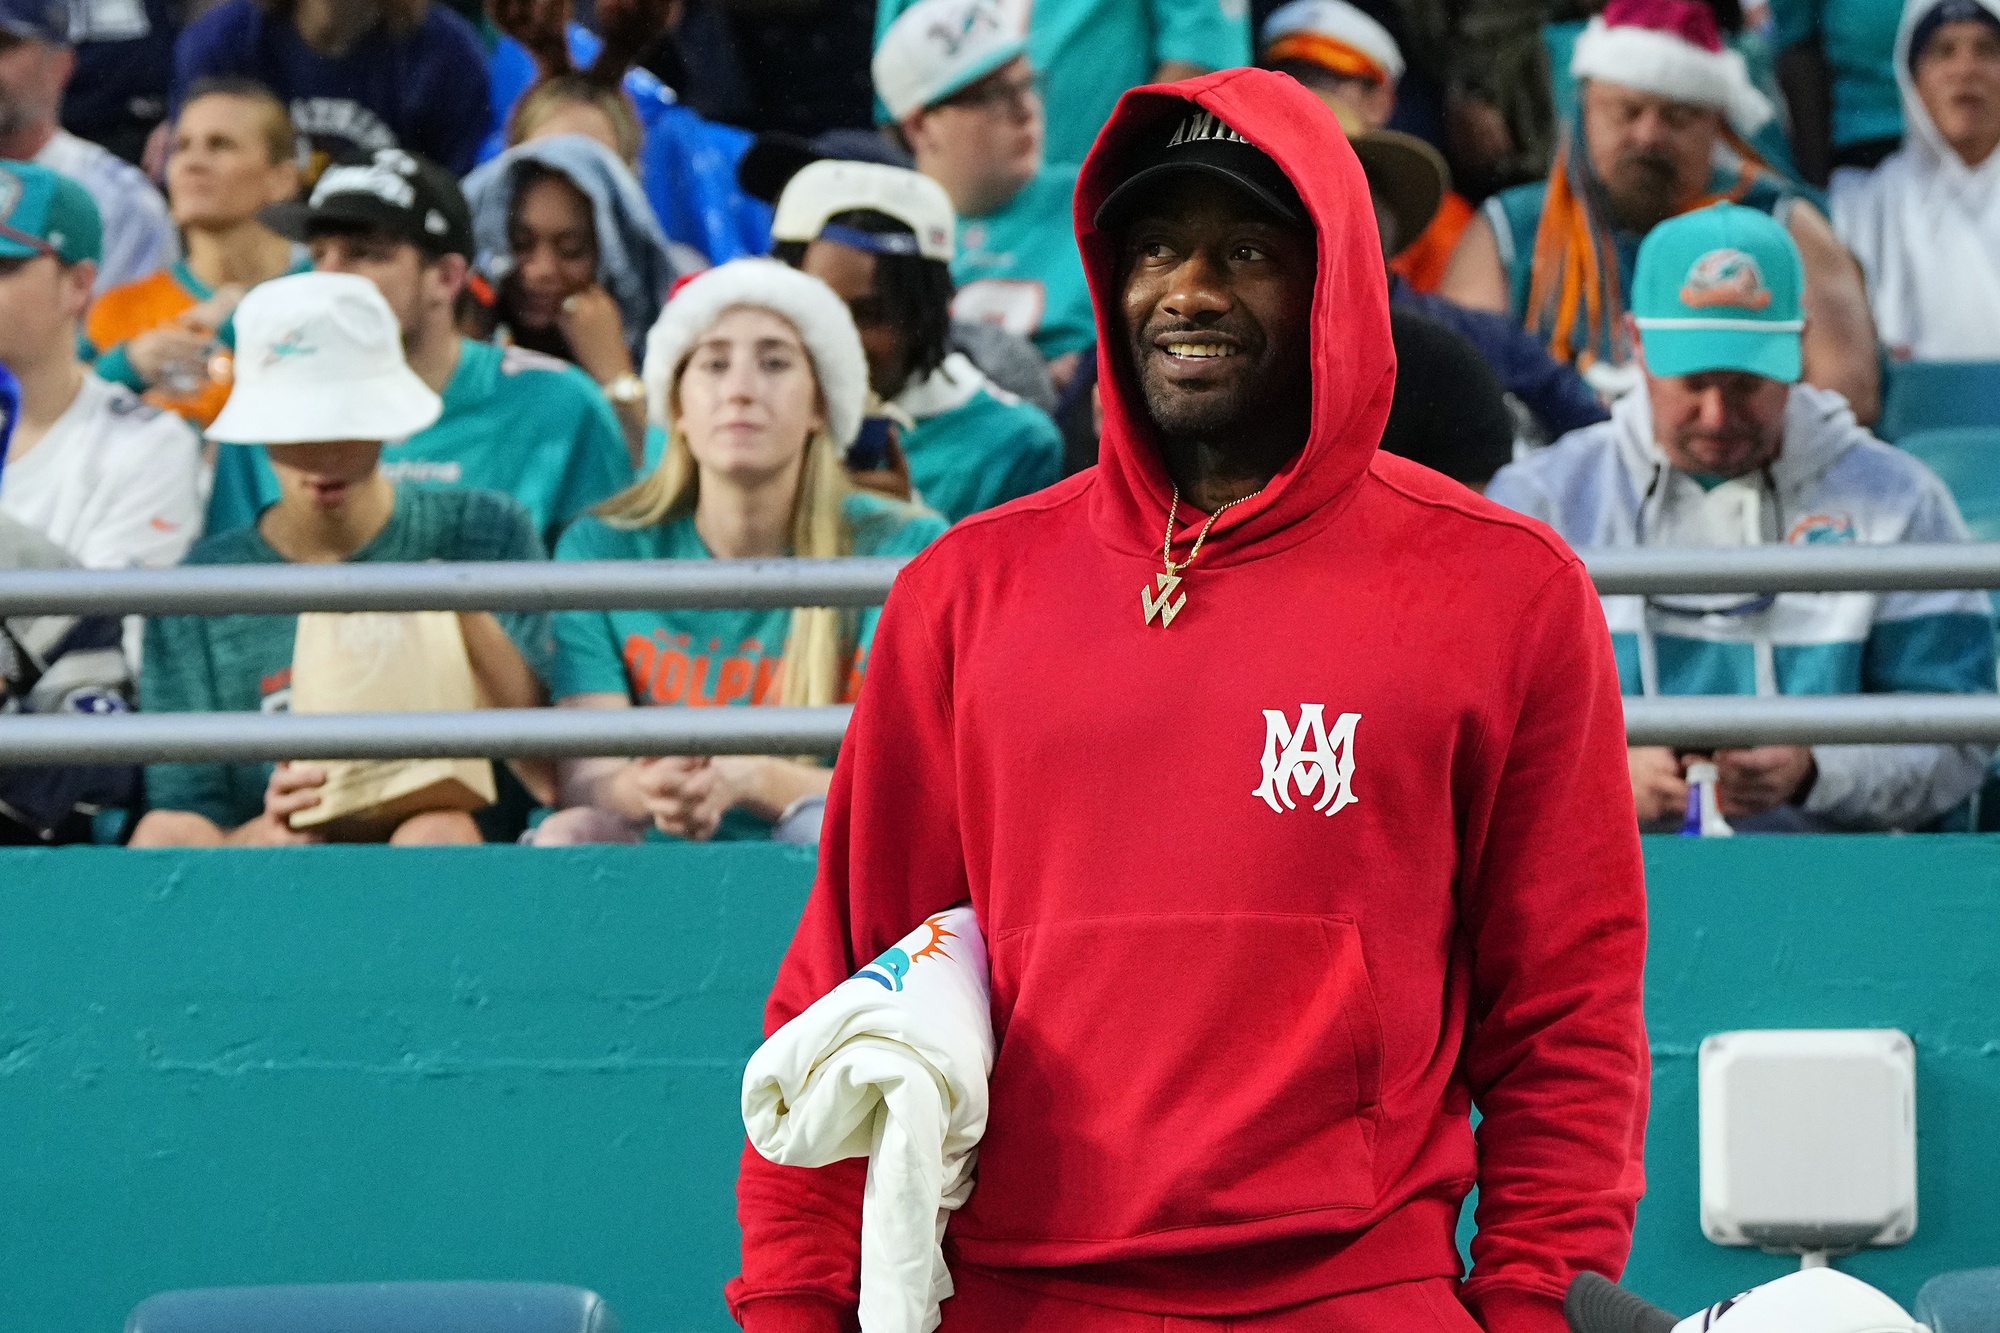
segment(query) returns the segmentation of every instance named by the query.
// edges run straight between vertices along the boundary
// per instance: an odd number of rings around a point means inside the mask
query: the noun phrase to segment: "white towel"
[[[776,1164],[815,1168],[857,1156],[869,1157],[861,1229],[860,1324],[865,1333],[930,1333],[940,1323],[940,1303],[953,1293],[941,1246],[948,1214],[971,1193],[976,1149],[987,1121],[987,1081],[994,1059],[987,953],[973,910],[963,906],[931,917],[883,955],[784,1025],[750,1058],[741,1099],[749,1142]]]

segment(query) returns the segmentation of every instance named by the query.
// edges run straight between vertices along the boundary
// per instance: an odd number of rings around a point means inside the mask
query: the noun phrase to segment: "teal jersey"
[[[432,427],[384,448],[381,469],[394,481],[489,490],[510,496],[526,507],[547,544],[579,513],[631,484],[633,475],[624,435],[609,404],[595,384],[575,366],[523,349],[462,339],[460,364],[443,392],[443,413]],[[231,446],[220,451],[208,517],[209,533],[241,529],[278,496],[277,481],[262,450]]]
[[[1773,0],[1774,46],[1779,50],[1816,38],[1821,42],[1832,77],[1831,140],[1835,148],[1901,137],[1904,131],[1901,96],[1892,58],[1904,6],[1900,0]]]
[[[901,440],[920,501],[953,522],[1054,484],[1060,477],[1064,440],[1047,414],[990,383],[963,354],[953,354],[938,370],[895,400],[917,423]]]
[[[147,621],[141,702],[147,712],[280,712],[288,708],[297,615],[159,616]],[[540,560],[546,555],[528,511],[505,496],[466,487],[448,490],[400,486],[389,523],[349,560],[357,562]],[[148,801],[153,808],[194,811],[229,830],[260,815],[271,763],[150,764],[147,769]],[[190,565],[284,564],[254,524],[203,539],[183,562]],[[548,613],[501,613],[497,617],[538,677],[546,681],[552,674],[555,646]]]
[[[1532,287],[1535,240],[1547,198],[1548,182],[1540,181],[1513,187],[1489,198],[1481,208],[1495,232],[1496,245],[1508,274],[1512,316],[1525,324]],[[1782,218],[1782,208],[1798,197],[1788,185],[1760,171],[1746,193],[1735,202]],[[1629,306],[1632,279],[1643,234],[1617,228],[1611,234],[1618,258],[1620,301]],[[1709,192],[1720,195],[1732,189],[1740,179],[1736,174],[1718,168],[1710,179]],[[1587,336],[1585,320],[1577,320],[1572,344],[1578,351]],[[1596,351],[1599,356],[1610,355],[1610,331],[1607,325]]]
[[[1031,339],[1044,356],[1051,359],[1086,348],[1096,341],[1094,314],[1074,231],[1072,202],[1078,174],[1077,167],[1047,166],[997,213],[960,219],[952,276],[959,289],[953,304],[953,317],[964,321],[997,323],[1009,331]]]
[[[789,631],[791,610],[687,610],[558,611],[553,618],[557,647],[552,690],[557,699],[589,693],[617,693],[636,705],[728,706],[769,702]],[[689,515],[641,529],[618,528],[587,514],[566,531],[555,553],[558,560],[699,560],[712,558]],[[917,554],[946,529],[943,520],[927,510],[864,492],[851,493],[844,508],[853,532],[853,553],[858,556],[908,556]],[[872,606],[857,613],[852,642],[856,654],[847,697],[858,688],[881,609]]]
[[[1028,29],[1030,59],[1042,75],[1046,108],[1048,161],[1080,165],[1124,91],[1150,81],[1163,61],[1182,61],[1210,70],[1248,65],[1253,57],[1248,0],[1035,0]],[[916,0],[878,0],[875,39],[877,46],[890,24]]]

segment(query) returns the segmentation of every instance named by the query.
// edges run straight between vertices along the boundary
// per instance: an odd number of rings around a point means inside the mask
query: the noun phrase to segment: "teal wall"
[[[409,1278],[531,1278],[579,1283],[603,1291],[633,1333],[729,1329],[717,1288],[734,1266],[733,1181],[739,1068],[756,1041],[761,1000],[810,881],[810,857],[771,846],[559,850],[338,848],[183,855],[95,850],[0,853],[0,1328],[114,1333],[129,1307],[154,1290],[201,1284]],[[1711,1246],[1696,1229],[1695,1048],[1707,1032],[1746,1026],[1902,1026],[1918,1039],[1921,1221],[1914,1243],[1844,1264],[1906,1301],[1931,1272],[2000,1260],[2000,953],[1993,926],[2000,890],[2000,841],[1972,838],[1740,839],[1731,842],[1655,839],[1648,848],[1654,926],[1648,1002],[1657,1071],[1646,1199],[1629,1283],[1682,1312],[1787,1268],[1789,1260]]]

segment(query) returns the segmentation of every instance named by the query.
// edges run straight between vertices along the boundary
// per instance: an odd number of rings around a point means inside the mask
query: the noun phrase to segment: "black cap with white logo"
[[[1144,154],[1132,175],[1111,192],[1099,208],[1093,222],[1101,229],[1115,228],[1130,220],[1130,215],[1151,184],[1166,176],[1183,173],[1208,174],[1231,183],[1284,223],[1310,227],[1312,222],[1295,187],[1275,161],[1210,111],[1197,108],[1178,120],[1169,121],[1156,146]]]
[[[444,168],[401,150],[380,150],[365,164],[331,166],[321,175],[307,204],[282,204],[262,210],[259,219],[278,233],[301,243],[331,232],[382,231],[413,243],[432,257],[455,253],[471,259],[476,250],[469,206],[456,180]]]

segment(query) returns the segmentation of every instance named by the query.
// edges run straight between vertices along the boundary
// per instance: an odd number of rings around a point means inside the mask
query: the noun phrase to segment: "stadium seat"
[[[617,1321],[598,1294],[576,1287],[550,1284],[493,1282],[392,1282],[211,1288],[170,1291],[147,1298],[128,1317],[125,1333],[617,1333]]]
[[[1927,429],[1899,438],[1898,446],[1926,464],[1942,479],[1952,493],[1975,540],[2000,540],[2000,419],[1988,426]]]
[[[1912,1312],[1915,1318],[1935,1333],[2000,1333],[2000,1268],[1990,1267],[1950,1272],[1933,1277],[1920,1289]]]
[[[1920,431],[2000,426],[2000,362],[1893,362],[1888,364],[1884,385],[1884,407],[1876,433],[1884,440],[1900,443],[1904,437]]]

